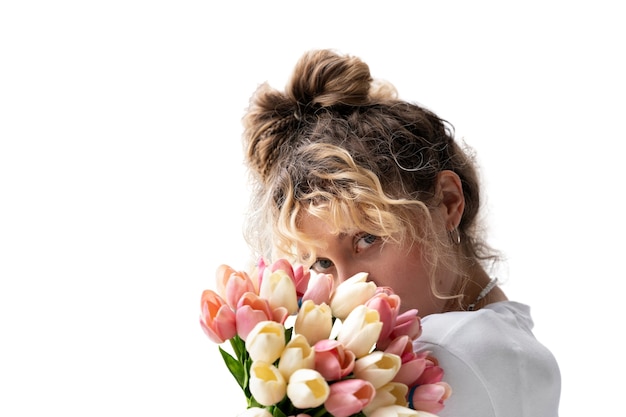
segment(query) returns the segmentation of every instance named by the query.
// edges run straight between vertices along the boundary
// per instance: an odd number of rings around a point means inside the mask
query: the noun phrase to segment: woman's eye
[[[317,272],[324,272],[333,266],[333,262],[327,259],[317,259],[311,267],[311,268]]]
[[[359,251],[366,249],[375,243],[379,238],[380,237],[370,234],[366,233],[361,235],[357,236],[355,245],[357,254]]]

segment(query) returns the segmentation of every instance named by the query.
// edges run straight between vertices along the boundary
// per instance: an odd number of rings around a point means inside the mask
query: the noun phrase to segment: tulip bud
[[[289,314],[295,314],[298,310],[298,305],[295,285],[293,280],[284,270],[278,270],[263,277],[260,288],[260,296],[265,299],[267,299],[272,309],[282,307],[286,308]]]
[[[284,378],[277,368],[272,364],[262,361],[253,361],[250,367],[250,372],[249,389],[254,398],[259,404],[267,406],[275,404],[284,398],[286,391],[286,383]]]
[[[315,351],[309,344],[303,335],[296,335],[286,345],[280,357],[278,369],[287,381],[293,372],[298,369],[314,369],[315,363]]]
[[[390,353],[400,356],[402,362],[402,366],[394,378],[394,381],[402,383],[408,386],[413,386],[417,380],[423,373],[427,365],[427,358],[428,352],[416,354],[413,349],[413,344],[409,336],[405,335],[394,339],[384,351]]]
[[[350,313],[343,323],[337,335],[337,340],[344,345],[346,349],[353,351],[356,357],[359,358],[369,353],[378,339],[382,328],[382,324],[379,320],[378,311],[370,309],[363,305],[359,305]]]
[[[357,378],[367,380],[376,388],[378,388],[392,381],[396,375],[401,365],[401,361],[400,357],[394,354],[387,353],[380,351],[375,351],[355,361],[354,374]]]
[[[355,362],[355,356],[352,351],[344,349],[342,344],[335,340],[326,339],[318,342],[314,345],[315,352],[315,369],[322,374],[327,381],[336,381],[346,376],[352,372]]]
[[[388,338],[396,324],[396,319],[399,313],[400,305],[400,297],[395,294],[381,291],[377,293],[364,304],[368,307],[377,310],[380,316],[380,320],[383,324],[383,326],[379,339],[383,339]]]
[[[319,406],[325,402],[328,397],[330,390],[328,383],[319,372],[311,369],[299,369],[292,374],[287,385],[287,395],[294,406],[301,409],[314,408]]]
[[[261,321],[249,332],[246,342],[246,349],[253,361],[263,361],[269,363],[275,362],[280,356],[285,346],[285,329],[282,324],[272,321]]]
[[[393,339],[403,335],[407,335],[413,340],[417,339],[421,334],[422,331],[421,326],[421,319],[418,315],[418,311],[415,309],[411,309],[397,316],[396,321],[394,328],[391,333],[390,338]]]
[[[330,388],[330,393],[324,405],[327,411],[334,417],[347,417],[358,413],[371,402],[375,394],[375,389],[369,382],[359,379],[347,379],[332,384]]]
[[[437,416],[427,412],[417,411],[410,408],[397,405],[392,405],[384,407],[380,407],[367,416],[370,417],[437,417]]]
[[[345,319],[356,306],[361,305],[368,301],[376,292],[376,284],[372,282],[367,282],[368,273],[358,273],[339,284],[331,298],[330,306],[334,316],[342,320]]]
[[[452,393],[451,387],[446,382],[436,382],[438,383],[421,385],[412,388],[409,394],[409,403],[412,408],[423,410],[427,412],[436,413],[440,411],[444,408],[444,402]]]
[[[241,339],[245,341],[249,333],[259,322],[272,320],[273,314],[268,302],[252,292],[247,292],[240,298],[235,312],[236,316],[236,320],[237,332]]]
[[[430,351],[423,351],[415,354],[416,356],[423,359],[425,362],[425,366],[423,370],[415,382],[415,384],[420,385],[431,384],[441,382],[443,378],[444,373],[443,369],[439,367],[438,363],[436,359],[430,356]]]
[[[308,286],[311,275],[310,269],[306,269],[301,265],[295,265],[291,267],[293,268],[294,281],[296,288],[297,296],[302,297]]]
[[[240,298],[247,292],[255,292],[254,284],[247,273],[242,271],[237,271],[226,265],[220,265],[217,270],[216,274],[217,280],[217,288],[219,293],[227,302],[231,308],[235,309]]]
[[[211,290],[206,290],[202,293],[201,300],[201,308],[200,325],[207,336],[214,342],[220,344],[236,335],[236,323],[235,314],[225,301],[215,292]]]
[[[312,300],[308,300],[303,302],[301,307],[297,315],[294,326],[294,331],[298,334],[305,336],[309,343],[313,345],[319,341],[329,337],[332,329],[332,314],[329,306],[325,304],[318,305],[314,304]]]
[[[324,303],[328,304],[334,287],[334,277],[330,274],[326,274],[311,272],[311,274],[307,289],[302,298],[302,301],[311,300],[316,304],[320,305]]]
[[[384,407],[392,405],[397,405],[405,407],[408,406],[407,398],[408,388],[405,384],[395,382],[391,382],[376,389],[376,393],[371,403],[366,406],[363,411],[365,415],[369,416],[373,411],[381,407]]]

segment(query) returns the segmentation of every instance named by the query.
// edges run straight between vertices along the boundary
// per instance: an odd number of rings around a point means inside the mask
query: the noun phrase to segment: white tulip
[[[263,361],[255,361],[251,364],[250,371],[249,390],[257,402],[262,405],[267,406],[275,404],[284,398],[286,391],[286,382],[283,376],[274,365]]]
[[[333,315],[341,320],[345,319],[356,306],[364,304],[367,301],[375,294],[377,287],[375,283],[367,281],[368,273],[358,273],[339,284],[335,290],[331,298],[330,305]]]
[[[398,372],[402,364],[400,357],[394,354],[388,353],[381,351],[375,351],[355,361],[354,374],[357,378],[363,379],[371,383],[376,389],[392,381]]]
[[[337,336],[337,340],[344,345],[345,348],[352,351],[357,358],[363,357],[369,353],[378,339],[382,328],[383,324],[379,319],[379,312],[362,305],[355,307],[342,324]]]
[[[264,275],[260,288],[260,297],[266,299],[272,309],[283,307],[286,308],[289,314],[295,314],[298,310],[298,303],[295,282],[284,270],[278,270],[270,274]]]
[[[311,346],[321,340],[329,338],[332,328],[332,315],[330,307],[324,303],[317,306],[312,300],[305,300],[302,304],[296,318],[294,330],[297,334],[303,335]]]
[[[277,322],[271,321],[261,321],[255,325],[246,338],[246,349],[253,361],[263,361],[269,363],[275,362],[280,356],[285,346],[285,329],[283,325]]]
[[[311,369],[299,369],[292,374],[287,385],[287,396],[295,407],[303,409],[318,407],[324,403],[328,397],[330,392],[330,388],[327,382],[319,372]]]
[[[302,335],[296,335],[287,344],[280,357],[278,368],[285,379],[288,380],[292,373],[298,369],[314,369],[315,365],[315,350],[311,347],[306,338]]]

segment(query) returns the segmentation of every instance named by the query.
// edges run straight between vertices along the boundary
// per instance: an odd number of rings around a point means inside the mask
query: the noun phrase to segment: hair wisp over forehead
[[[304,214],[312,215],[326,223],[337,233],[348,233],[365,232],[391,240],[402,242],[408,238],[419,241],[426,239],[428,222],[418,222],[422,218],[430,219],[429,211],[423,202],[409,199],[395,199],[386,195],[379,179],[373,172],[358,165],[346,150],[331,144],[315,143],[303,147],[299,152],[299,157],[287,171],[293,171],[286,184],[291,184],[285,189],[276,189],[275,201],[279,209],[279,216],[275,231],[282,251],[289,251],[296,247],[308,246],[313,247],[318,245],[300,231],[299,222]],[[301,258],[302,253],[292,253]]]

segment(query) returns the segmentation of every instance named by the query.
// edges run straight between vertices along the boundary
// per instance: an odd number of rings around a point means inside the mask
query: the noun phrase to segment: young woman
[[[416,348],[431,351],[445,371],[445,379],[454,390],[440,416],[546,416],[557,416],[560,393],[560,373],[553,355],[533,337],[529,306],[508,300],[485,267],[497,257],[480,236],[478,219],[480,190],[476,169],[470,156],[455,142],[449,124],[421,106],[398,99],[393,85],[372,80],[368,66],[358,58],[325,50],[307,52],[298,63],[284,93],[263,84],[254,95],[244,119],[246,158],[254,188],[247,237],[259,255],[268,258],[289,257],[309,266],[317,272],[331,273],[339,282],[363,270],[376,285],[392,287],[401,297],[403,310],[417,308],[422,317],[423,333]]]

